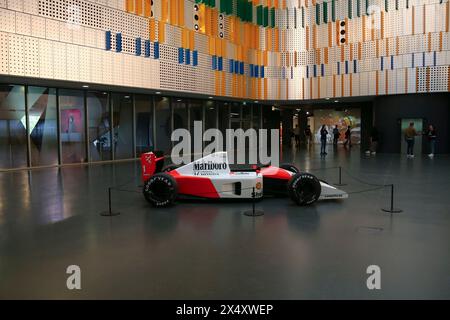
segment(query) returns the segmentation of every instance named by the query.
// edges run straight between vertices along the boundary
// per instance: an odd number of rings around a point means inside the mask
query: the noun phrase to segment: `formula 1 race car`
[[[142,167],[143,193],[146,200],[156,207],[165,207],[173,205],[177,199],[189,198],[206,199],[258,199],[264,196],[288,196],[299,205],[310,205],[318,200],[329,199],[341,199],[348,198],[348,194],[320,180],[311,174],[301,172],[294,165],[284,164],[279,167],[269,166],[258,167],[256,166],[246,169],[231,170],[228,160],[227,152],[217,152],[182,166],[171,165],[164,167],[164,156],[159,152],[142,154],[141,161]]]

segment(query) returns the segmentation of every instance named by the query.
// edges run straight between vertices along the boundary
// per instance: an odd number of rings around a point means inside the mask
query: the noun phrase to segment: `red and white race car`
[[[302,173],[293,165],[285,164],[280,167],[269,166],[261,167],[254,167],[249,169],[231,170],[226,152],[217,152],[182,166],[171,165],[163,168],[165,157],[157,152],[150,152],[141,156],[142,172],[142,178],[144,183],[143,192],[146,200],[156,207],[165,207],[173,205],[177,199],[189,198],[218,199],[258,199],[264,196],[288,196],[299,205],[310,205],[318,200],[327,199],[341,199],[348,198],[348,194],[320,180],[310,173]]]

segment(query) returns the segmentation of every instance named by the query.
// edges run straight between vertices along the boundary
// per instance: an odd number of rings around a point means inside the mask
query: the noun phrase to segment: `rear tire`
[[[176,199],[178,194],[178,188],[176,180],[170,175],[166,173],[159,173],[154,175],[148,180],[144,183],[143,193],[146,200],[155,207],[168,207],[174,205]]]
[[[287,163],[283,164],[281,164],[280,168],[281,168],[294,173],[295,174],[299,173],[300,171],[295,165]]]
[[[290,180],[288,184],[288,193],[291,199],[299,205],[302,206],[310,205],[316,202],[319,198],[321,194],[321,186],[320,182],[314,175],[307,173],[296,173]]]

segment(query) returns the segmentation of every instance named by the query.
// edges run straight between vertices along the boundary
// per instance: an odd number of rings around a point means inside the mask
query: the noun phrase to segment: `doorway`
[[[423,119],[417,119],[403,118],[405,119],[401,119],[401,152],[402,154],[406,154],[407,146],[404,135],[404,130],[409,127],[410,123],[414,123],[414,127],[417,131],[418,135],[415,140],[414,151],[415,154],[422,154],[422,139],[423,123]]]

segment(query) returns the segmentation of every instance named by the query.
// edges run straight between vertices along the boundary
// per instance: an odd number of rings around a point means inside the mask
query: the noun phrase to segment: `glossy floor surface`
[[[330,182],[338,182],[338,169],[328,169],[342,165],[344,189],[350,193],[349,200],[324,202],[308,207],[297,207],[287,199],[265,199],[256,206],[265,212],[264,216],[252,218],[242,214],[251,207],[249,203],[222,203],[186,202],[169,209],[152,209],[144,200],[137,187],[140,173],[137,163],[0,173],[0,298],[86,299],[313,299],[450,298],[450,156],[438,156],[432,160],[422,156],[410,161],[403,156],[378,154],[374,157],[365,157],[356,149],[351,152],[331,150],[326,158],[320,158],[317,148],[310,153],[286,151],[283,161],[290,161]],[[80,265],[82,291],[69,291],[66,287],[66,268],[70,265]],[[377,264],[381,269],[381,290],[368,291],[366,267]],[[389,205],[390,190],[363,183],[395,185],[395,206],[403,209],[404,213],[389,215],[379,209]],[[113,209],[122,213],[112,218],[99,216],[107,207],[107,186],[122,185],[123,191],[113,191]]]

